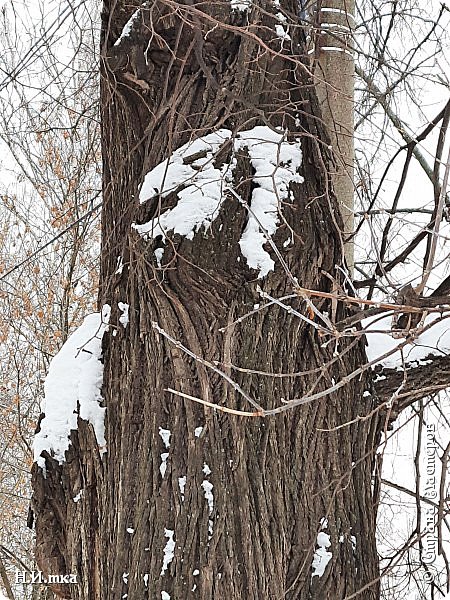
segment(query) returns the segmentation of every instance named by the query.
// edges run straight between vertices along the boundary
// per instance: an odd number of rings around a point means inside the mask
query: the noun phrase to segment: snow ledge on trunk
[[[45,415],[40,424],[40,430],[35,436],[33,445],[35,462],[45,471],[45,459],[41,453],[45,451],[61,464],[65,461],[65,454],[69,447],[71,431],[77,429],[78,417],[92,423],[101,453],[105,452],[106,441],[104,435],[104,414],[106,409],[101,406],[101,389],[103,378],[103,365],[100,360],[102,348],[102,337],[108,326],[110,307],[105,305],[101,313],[94,313],[86,317],[81,326],[72,333],[60,350],[51,360],[44,386],[44,397],[43,411]]]

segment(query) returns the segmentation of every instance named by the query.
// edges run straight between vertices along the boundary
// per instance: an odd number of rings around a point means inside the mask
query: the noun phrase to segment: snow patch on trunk
[[[75,496],[73,497],[73,501],[74,503],[78,503],[82,497],[84,489],[80,489],[79,493]],[[1,597],[0,599],[1,600]]]
[[[120,315],[119,320],[119,321],[125,329],[126,328],[129,322],[129,307],[128,303],[118,302],[118,307],[122,314]]]
[[[231,177],[231,167],[226,163],[221,169],[214,166],[215,153],[232,134],[228,129],[222,129],[184,145],[173,153],[171,157],[159,164],[146,175],[140,191],[140,202],[144,203],[158,195],[164,197],[177,190],[179,201],[175,207],[164,212],[147,223],[133,226],[143,237],[154,239],[160,235],[164,244],[167,232],[171,231],[192,240],[195,233],[202,227],[208,228],[217,215],[225,193],[224,189]],[[163,252],[158,252],[158,263],[161,259]],[[193,160],[188,158],[199,156]]]
[[[229,163],[219,168],[214,166],[215,154],[232,135],[228,129],[221,129],[182,146],[145,176],[140,192],[140,202],[143,203],[158,196],[163,198],[176,191],[178,201],[175,207],[164,212],[144,224],[133,224],[133,228],[146,239],[160,238],[164,245],[169,231],[192,240],[201,227],[208,228],[217,216],[232,182],[232,176],[236,161],[233,155]],[[248,221],[239,243],[241,251],[249,267],[258,271],[258,277],[264,277],[274,269],[275,264],[269,253],[264,247],[277,229],[280,222],[281,204],[289,201],[291,183],[303,183],[303,177],[298,173],[302,160],[300,141],[287,141],[285,132],[272,129],[266,126],[256,126],[250,130],[239,132],[232,141],[232,154],[246,148],[255,172],[253,179],[255,185],[250,202]],[[156,261],[160,265],[164,250],[160,247],[155,250]]]
[[[322,577],[324,573],[326,568],[332,557],[332,553],[325,550],[331,546],[330,536],[324,532],[320,532],[317,536],[317,548],[314,554],[312,565],[313,570],[312,577],[317,576]]]
[[[166,449],[170,448],[170,442],[171,432],[170,430],[159,427],[159,434],[163,442]]]
[[[44,386],[44,396],[43,411],[45,415],[40,424],[40,430],[35,436],[33,446],[35,462],[45,471],[45,459],[40,455],[45,451],[61,464],[65,461],[65,454],[70,445],[70,432],[77,429],[79,417],[93,425],[97,441],[102,453],[105,452],[104,421],[105,408],[100,406],[102,400],[101,389],[103,378],[103,365],[100,360],[102,349],[102,336],[108,328],[110,307],[105,305],[101,313],[95,313],[87,316],[81,326],[70,336],[57,354],[51,360]]]
[[[214,507],[214,498],[212,490],[213,490],[213,484],[207,480],[204,480],[201,485],[202,489],[203,487],[205,497],[208,503],[209,511],[210,515],[213,511]]]
[[[165,537],[169,539],[168,540],[164,548],[163,565],[161,571],[161,576],[164,575],[169,565],[173,561],[174,555],[175,546],[174,535],[174,530],[165,529],[164,532]]]
[[[195,427],[194,433],[195,437],[199,438],[202,433],[204,427],[200,426],[196,428]]]
[[[268,236],[275,235],[280,219],[281,203],[289,200],[289,186],[290,182],[303,183],[303,178],[298,173],[302,159],[300,142],[290,143],[286,141],[284,133],[275,131],[265,126],[257,126],[250,130],[239,133],[235,145],[237,149],[246,148],[249,152],[251,163],[255,171],[253,181],[257,185],[252,194],[250,212],[248,222],[240,241],[240,247],[249,267],[259,271],[259,279],[265,276],[274,269],[275,264],[268,251],[263,248],[268,241]]]
[[[392,326],[392,316],[366,318],[362,323],[369,344],[366,350],[369,361],[376,361],[386,367],[403,370],[405,365],[413,363],[426,364],[426,359],[432,356],[447,356],[450,352],[450,313],[446,312],[443,316],[435,313],[428,315],[424,321],[424,327],[431,326],[415,339],[411,337],[410,342],[400,350],[399,346],[404,344],[406,337],[393,337],[391,332]],[[388,352],[392,353],[384,358],[380,358]],[[406,331],[405,336],[410,333]]]
[[[161,458],[160,471],[162,478],[164,478],[167,468],[167,460],[169,456],[169,455],[168,451],[167,453],[161,453]]]
[[[246,12],[247,11],[251,8],[252,4],[251,0],[231,0],[231,9],[234,11]]]
[[[119,37],[114,44],[114,46],[118,46],[122,41],[122,40],[130,35],[134,22],[139,18],[141,11],[141,7],[134,12],[130,18],[125,24]]]
[[[187,480],[186,476],[183,476],[178,478],[178,482],[180,491],[181,498],[184,503],[185,496],[185,492],[186,482]]]

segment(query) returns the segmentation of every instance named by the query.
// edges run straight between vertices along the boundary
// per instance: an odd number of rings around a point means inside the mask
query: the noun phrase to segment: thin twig
[[[157,323],[153,321],[152,326],[156,331],[172,343],[176,347],[182,350],[186,354],[196,361],[210,369],[222,377],[242,396],[253,406],[257,409],[258,412],[263,412],[263,408],[254,400],[230,377],[224,372],[217,368],[215,365],[199,356],[194,353],[160,327]]]
[[[253,412],[242,411],[224,406],[221,406],[202,399],[170,388],[166,388],[165,391],[172,393],[183,398],[188,399],[201,404],[222,412],[236,415],[240,416],[253,417],[261,417],[265,416],[264,410]]]

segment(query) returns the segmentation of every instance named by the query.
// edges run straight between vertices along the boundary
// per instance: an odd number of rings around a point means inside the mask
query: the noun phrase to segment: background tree
[[[29,472],[33,461],[33,437],[40,412],[44,378],[50,361],[85,314],[94,310],[98,278],[97,262],[99,250],[99,134],[95,53],[91,52],[95,44],[96,32],[92,21],[96,11],[82,6],[72,9],[62,5],[50,11],[34,2],[17,13],[17,4],[2,5],[0,124],[2,156],[0,256],[0,357],[2,369],[0,412],[0,586],[10,598],[41,599],[53,597],[47,586],[15,584],[16,571],[29,573],[38,569],[34,559],[34,535],[26,526],[31,493]]]

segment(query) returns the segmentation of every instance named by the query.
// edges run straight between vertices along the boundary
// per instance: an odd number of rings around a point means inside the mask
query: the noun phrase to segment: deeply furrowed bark
[[[328,177],[327,135],[322,128],[313,85],[301,56],[303,46],[300,33],[293,30],[291,51],[280,52],[281,41],[274,35],[274,7],[268,3],[253,8],[250,16],[230,13],[229,5],[181,5],[159,1],[141,11],[142,23],[133,27],[129,36],[113,46],[133,10],[127,2],[105,3],[103,27],[102,108],[104,163],[103,239],[100,302],[112,305],[111,328],[104,338],[106,428],[107,454],[100,460],[92,429],[81,422],[63,467],[47,457],[47,480],[35,466],[34,479],[39,561],[46,572],[77,573],[80,584],[54,590],[66,597],[83,600],[161,598],[164,591],[173,599],[342,599],[362,589],[358,599],[378,599],[378,568],[374,535],[375,515],[371,489],[372,465],[380,424],[377,417],[338,429],[333,428],[372,411],[376,404],[365,377],[354,380],[336,394],[272,418],[245,419],[206,409],[167,392],[167,387],[233,408],[250,409],[228,383],[154,331],[153,321],[198,356],[217,363],[250,395],[267,408],[329,386],[365,361],[363,345],[339,344],[340,358],[335,357],[335,344],[324,345],[316,330],[277,307],[261,311],[242,322],[220,331],[259,302],[258,284],[275,297],[291,292],[290,284],[280,265],[261,282],[245,264],[238,243],[248,216],[245,208],[230,195],[208,231],[200,230],[192,241],[171,235],[162,259],[163,271],[157,268],[151,243],[142,239],[130,225],[148,220],[175,201],[170,197],[139,206],[138,189],[145,173],[185,142],[222,126],[235,131],[261,124],[284,127],[302,139],[304,184],[292,184],[294,203],[282,207],[285,220],[295,233],[293,244],[282,256],[303,287],[329,291],[343,254],[339,210]],[[332,558],[322,577],[311,575],[317,535],[321,528],[330,535]],[[234,188],[251,205],[252,169],[247,155],[241,153],[234,174]],[[230,368],[228,364],[275,373],[313,372],[302,375],[280,378],[250,374]],[[162,575],[166,530],[174,531],[174,557]],[[166,474],[160,474],[161,454],[166,451],[158,428],[172,431]],[[119,325],[118,301],[130,304],[130,322],[126,329]],[[206,480],[213,484],[214,507],[211,513],[202,483]],[[284,224],[273,238],[279,248],[289,233]],[[296,14],[296,3],[282,5],[287,14]],[[123,257],[124,271],[117,274],[117,257]],[[72,499],[82,487],[85,491],[77,504]],[[226,146],[219,160],[228,160]],[[186,476],[184,492],[178,483]]]

